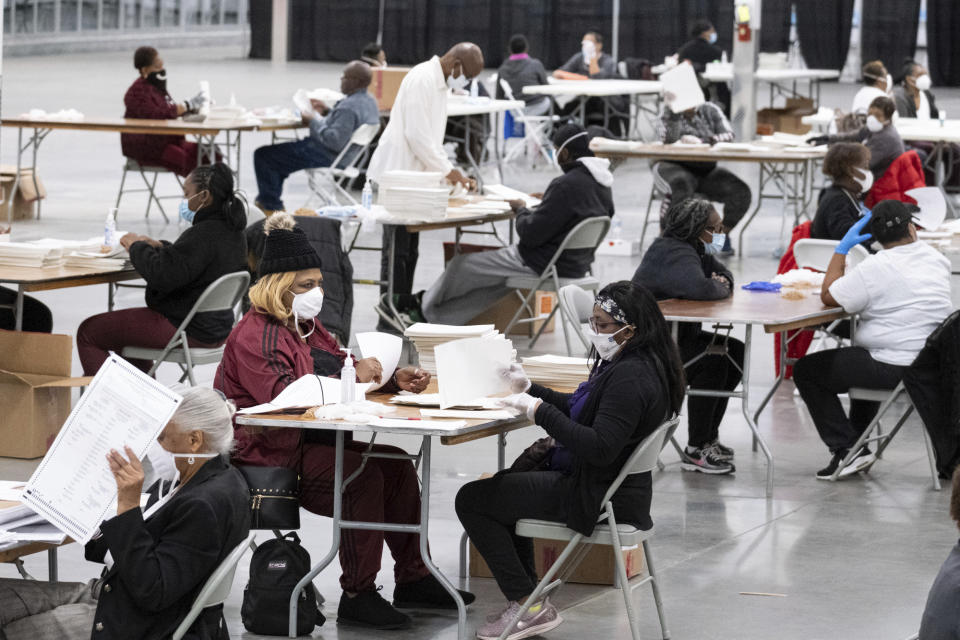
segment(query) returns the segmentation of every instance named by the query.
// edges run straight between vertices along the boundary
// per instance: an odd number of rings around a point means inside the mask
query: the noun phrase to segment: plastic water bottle
[[[372,209],[373,200],[373,196],[372,187],[370,179],[367,179],[364,186],[362,190],[362,207],[368,211]]]
[[[618,217],[614,217],[610,236],[612,240],[620,240],[622,237],[622,221]]]
[[[939,112],[939,121],[940,127],[944,127],[945,125],[946,116],[946,112],[944,109],[940,109]]]
[[[347,354],[341,371],[340,380],[340,403],[343,404],[353,402],[356,398],[356,373],[351,356],[351,350],[347,348],[342,350]]]
[[[106,217],[104,231],[104,245],[112,247],[116,245],[116,226],[118,209],[114,208],[110,208]]]
[[[728,63],[728,59],[726,51],[724,51],[726,50],[722,51],[721,63],[725,65]]]

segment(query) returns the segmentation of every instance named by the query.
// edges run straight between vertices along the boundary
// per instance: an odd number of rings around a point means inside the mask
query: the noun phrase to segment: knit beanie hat
[[[302,229],[296,227],[294,218],[286,213],[276,213],[267,220],[264,226],[266,240],[258,271],[260,277],[273,273],[298,271],[313,268],[322,268],[321,258],[311,245]]]

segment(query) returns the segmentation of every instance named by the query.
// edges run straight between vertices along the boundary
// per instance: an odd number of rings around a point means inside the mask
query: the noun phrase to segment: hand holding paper
[[[144,474],[140,461],[135,453],[130,447],[125,445],[124,450],[126,454],[126,458],[115,449],[111,449],[106,458],[117,485],[117,514],[119,515],[129,510],[140,506],[140,498],[143,486]]]

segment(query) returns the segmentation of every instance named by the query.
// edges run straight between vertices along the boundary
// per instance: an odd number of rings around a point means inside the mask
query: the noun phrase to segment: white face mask
[[[584,40],[581,44],[581,52],[585,63],[588,64],[593,60],[596,55],[596,48],[595,43],[591,40]]]
[[[721,253],[722,250],[726,241],[726,233],[712,233],[712,238],[710,243],[704,243],[704,247],[706,255],[713,255]]]
[[[880,131],[884,128],[884,124],[879,121],[874,115],[869,115],[866,122],[866,125],[869,131],[876,133]]]
[[[618,353],[622,345],[617,343],[614,336],[628,327],[624,327],[616,332],[609,334],[601,334],[591,329],[587,334],[587,336],[597,351],[602,360],[609,361]]]
[[[932,83],[930,76],[927,74],[925,74],[920,76],[915,79],[915,85],[918,90],[923,91],[927,91],[931,89]]]
[[[315,319],[322,309],[323,298],[324,296],[321,287],[315,287],[304,293],[295,294],[291,306],[294,317],[297,324],[302,320]],[[305,338],[313,332],[311,329],[311,332],[301,337]]]
[[[446,80],[448,88],[454,91],[461,91],[465,89],[469,82],[461,67],[460,74],[457,76],[452,75],[456,72],[452,72],[451,74]]]
[[[868,169],[860,168],[856,169],[866,177],[859,177],[854,174],[853,178],[861,187],[861,193],[868,193],[873,184],[874,180],[872,172]]]
[[[886,93],[892,96],[894,83],[892,77],[889,73],[886,76]]]

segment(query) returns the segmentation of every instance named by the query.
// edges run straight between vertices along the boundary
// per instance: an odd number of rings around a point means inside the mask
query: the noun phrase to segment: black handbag
[[[300,457],[298,468],[255,466],[237,466],[238,469],[245,479],[249,488],[251,511],[251,530],[259,529],[266,530],[291,530],[300,528],[300,490],[299,485],[303,463],[303,437],[302,432],[299,445]]]

